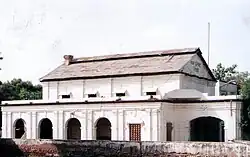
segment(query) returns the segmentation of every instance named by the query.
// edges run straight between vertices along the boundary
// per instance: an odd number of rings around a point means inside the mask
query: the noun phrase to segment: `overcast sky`
[[[64,54],[71,54],[75,57],[144,51],[191,47],[200,47],[203,53],[203,55],[207,60],[207,30],[208,22],[211,22],[211,46],[210,67],[214,68],[217,63],[221,62],[226,65],[239,64],[239,70],[250,70],[250,52],[249,48],[250,44],[250,0],[87,0],[0,0],[0,50],[4,59],[0,64],[2,70],[0,73],[1,80],[9,80],[13,78],[20,78],[38,83],[39,78],[46,74],[62,63]]]

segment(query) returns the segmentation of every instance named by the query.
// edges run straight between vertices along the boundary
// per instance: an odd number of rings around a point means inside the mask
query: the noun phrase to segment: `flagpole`
[[[208,22],[208,48],[207,46],[208,50],[207,49],[208,53],[208,57],[207,62],[209,67],[210,55],[210,22]]]

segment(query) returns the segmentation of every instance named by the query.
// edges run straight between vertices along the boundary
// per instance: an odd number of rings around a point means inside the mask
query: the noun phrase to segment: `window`
[[[62,99],[69,99],[70,97],[70,95],[62,95]]]
[[[122,97],[127,95],[124,93],[116,93],[116,97]]]
[[[88,94],[88,98],[92,98],[97,97],[97,94]]]
[[[141,124],[129,124],[129,137],[130,141],[141,141]]]
[[[156,95],[156,92],[146,92],[146,95]]]
[[[166,134],[167,132],[167,136],[165,137],[167,137],[166,141],[172,141],[172,123],[171,122],[167,122],[166,127],[167,127]]]

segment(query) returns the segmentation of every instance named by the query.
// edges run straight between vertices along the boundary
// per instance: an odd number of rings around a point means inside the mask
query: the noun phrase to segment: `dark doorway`
[[[97,123],[96,126],[96,139],[99,140],[111,140],[111,125],[110,121],[106,118],[100,118]]]
[[[166,141],[172,141],[172,134],[173,124],[171,122],[167,122],[166,125],[166,133],[167,131],[166,137]]]
[[[53,139],[53,126],[51,121],[47,118],[43,119],[40,121],[39,131],[40,129],[40,139]]]
[[[67,139],[70,139],[81,140],[81,125],[79,120],[75,118],[72,118],[68,121],[67,126]]]
[[[14,132],[15,130],[14,134],[15,133],[14,137],[17,139],[21,138],[24,134],[26,129],[25,127],[25,123],[23,119],[19,119],[17,120],[16,121],[14,127]]]
[[[190,140],[193,141],[197,141],[216,142],[224,142],[224,122],[220,119],[213,117],[201,117],[194,119],[191,121],[190,122]]]

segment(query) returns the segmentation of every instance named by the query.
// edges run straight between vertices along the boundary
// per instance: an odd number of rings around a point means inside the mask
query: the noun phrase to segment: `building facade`
[[[216,81],[211,71],[202,57],[200,49],[196,48],[123,54],[80,58],[75,58],[69,55],[64,56],[64,63],[41,79],[43,87],[43,100],[23,101],[6,101],[2,102],[2,137],[10,138],[47,139],[58,139],[107,140],[132,140],[155,141],[222,141],[235,139],[239,139],[241,134],[239,126],[240,118],[241,103],[236,96],[215,96],[216,90]]]

